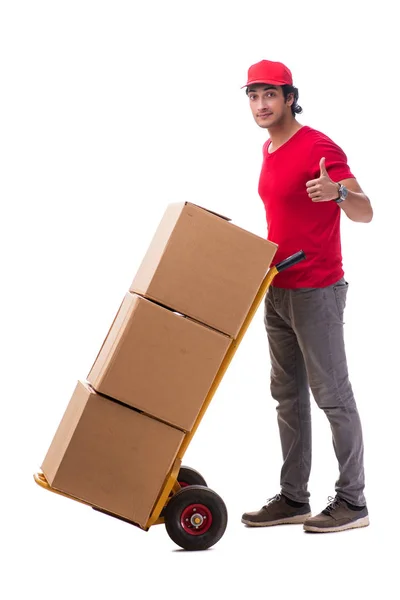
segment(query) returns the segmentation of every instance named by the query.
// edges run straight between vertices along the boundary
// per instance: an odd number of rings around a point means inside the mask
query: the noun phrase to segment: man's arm
[[[349,219],[356,222],[362,222],[367,223],[371,221],[373,217],[373,210],[369,199],[362,190],[356,179],[352,178],[350,179],[345,179],[339,182],[337,182],[345,186],[348,190],[348,194],[345,200],[342,201],[339,205],[346,214]]]

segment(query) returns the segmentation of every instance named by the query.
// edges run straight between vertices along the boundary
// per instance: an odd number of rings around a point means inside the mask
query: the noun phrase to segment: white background
[[[174,598],[180,594],[195,598],[239,595],[254,598],[358,598],[367,593],[395,598],[399,527],[398,434],[399,413],[398,176],[399,102],[398,33],[394,2],[297,2],[217,1],[33,1],[3,0],[0,13],[1,283],[2,398],[1,443],[2,572],[0,594],[6,600],[25,598]],[[279,490],[280,451],[274,403],[268,394],[269,359],[261,312],[257,314],[187,452],[185,463],[197,468],[228,505],[229,523],[224,537],[213,549],[202,553],[181,553],[160,525],[145,532],[38,488],[33,480],[78,379],[85,377],[168,203],[189,200],[231,217],[233,223],[265,236],[264,211],[256,190],[265,133],[254,124],[243,89],[249,65],[263,58],[283,61],[291,68],[304,111],[298,120],[325,132],[344,148],[353,172],[375,207],[374,221],[368,225],[342,220],[343,251],[350,288],[346,313],[346,338],[350,373],[365,431],[367,496],[372,526],[363,530],[311,537],[295,526],[250,530],[239,523],[243,511],[256,509]],[[320,511],[333,491],[337,472],[328,425],[322,413],[314,409],[314,461],[310,486],[313,511]]]

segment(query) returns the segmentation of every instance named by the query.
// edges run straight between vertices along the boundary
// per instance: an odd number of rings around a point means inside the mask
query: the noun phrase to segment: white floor
[[[394,518],[382,512],[383,494],[372,498],[370,503],[371,525],[367,528],[335,534],[315,535],[303,532],[302,527],[290,525],[272,528],[254,529],[246,528],[240,524],[241,508],[250,509],[252,493],[242,489],[235,493],[235,485],[227,486],[225,497],[229,510],[229,522],[225,535],[213,548],[202,552],[186,552],[179,549],[168,536],[163,525],[155,526],[146,532],[96,512],[85,506],[47,492],[36,486],[29,477],[19,489],[9,490],[10,512],[3,510],[4,521],[2,529],[3,563],[1,589],[7,590],[6,599],[34,598],[46,599],[95,598],[99,600],[113,598],[173,598],[184,593],[196,600],[204,597],[217,598],[223,595],[236,595],[260,599],[274,595],[284,599],[320,599],[375,597],[398,598],[398,549],[399,527]]]

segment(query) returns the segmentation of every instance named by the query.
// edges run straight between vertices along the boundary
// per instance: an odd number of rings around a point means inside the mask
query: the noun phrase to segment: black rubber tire
[[[185,466],[181,466],[177,479],[182,488],[187,486],[198,485],[208,487],[207,483],[201,474],[193,468]],[[159,515],[164,518],[165,512],[165,506]],[[171,498],[174,494],[171,490],[170,496]]]
[[[227,511],[225,504],[221,497],[215,492],[207,487],[199,485],[192,485],[181,489],[170,499],[165,509],[164,517],[166,530],[169,536],[177,545],[186,550],[205,550],[216,544],[221,538],[226,530],[228,518]],[[182,521],[186,510],[192,505],[198,505],[200,512],[205,512],[211,515],[211,526],[206,524],[204,533],[198,533],[195,528],[192,528],[193,534],[185,528]]]
[[[181,466],[177,479],[179,484],[183,484],[187,486],[190,485],[199,485],[203,486],[208,487],[206,481],[200,473],[194,469],[190,467],[185,466]]]

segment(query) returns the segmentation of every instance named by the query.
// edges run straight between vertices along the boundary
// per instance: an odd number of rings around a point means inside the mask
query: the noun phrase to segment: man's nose
[[[266,98],[260,98],[257,103],[257,111],[264,110],[267,108],[268,108],[268,99]]]
[[[269,99],[267,98],[261,98],[260,101],[260,109],[268,108],[269,106]]]

